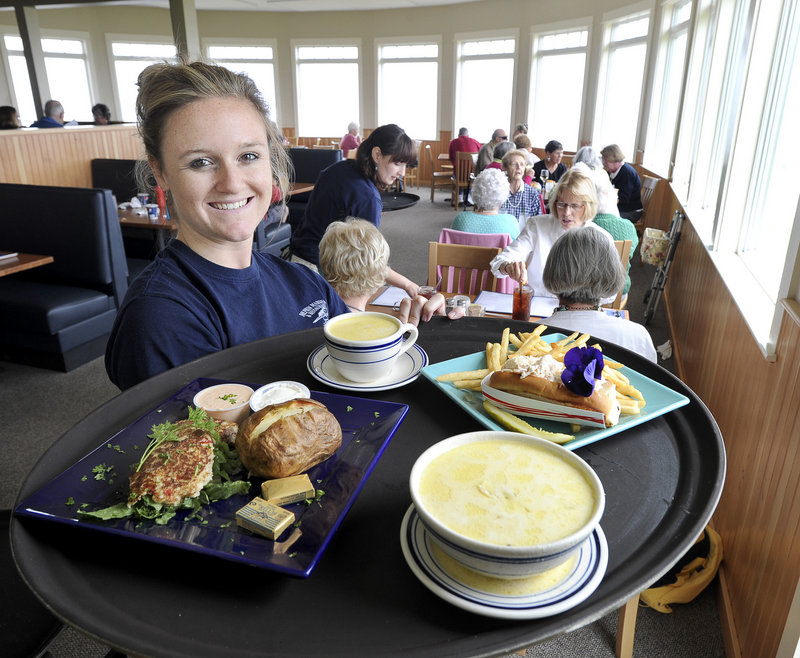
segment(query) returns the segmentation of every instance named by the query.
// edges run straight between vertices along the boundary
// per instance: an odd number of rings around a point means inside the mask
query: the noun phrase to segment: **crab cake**
[[[183,440],[164,442],[145,460],[140,469],[130,476],[130,496],[128,500],[128,507],[132,505],[144,495],[149,494],[154,502],[177,506],[186,498],[193,498],[199,495],[203,487],[212,479],[214,458],[214,440],[207,431],[195,428],[183,427],[180,432]]]

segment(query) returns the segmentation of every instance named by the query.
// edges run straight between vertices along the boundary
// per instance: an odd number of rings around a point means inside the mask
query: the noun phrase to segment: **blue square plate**
[[[621,415],[619,423],[612,427],[603,429],[584,427],[575,435],[575,439],[564,444],[565,448],[573,450],[602,439],[648,421],[687,404],[690,400],[685,396],[627,367],[619,369],[643,395],[646,405],[638,415]],[[481,392],[457,389],[450,383],[435,381],[439,375],[455,372],[475,370],[486,368],[485,352],[478,352],[427,366],[421,371],[424,376],[488,429],[502,431],[506,430],[487,415],[483,407],[483,396]],[[541,429],[552,432],[573,434],[568,424],[559,422],[522,417],[525,421]],[[550,343],[564,338],[564,334],[551,334],[542,337]]]
[[[14,513],[83,528],[176,547],[302,577],[309,576],[407,413],[407,405],[349,396],[311,391],[311,397],[326,405],[340,423],[343,433],[342,445],[332,457],[309,470],[308,474],[315,489],[325,491],[318,502],[308,504],[303,502],[285,506],[296,515],[296,523],[272,541],[237,527],[235,512],[260,494],[261,479],[253,478],[249,496],[238,495],[203,507],[199,518],[187,520],[188,511],[181,511],[165,525],[130,519],[107,521],[89,520],[77,514],[84,503],[89,510],[106,507],[127,499],[129,466],[138,460],[149,441],[147,437],[153,425],[186,418],[194,396],[200,390],[225,380],[201,378],[191,383],[102,444],[18,505]],[[106,479],[94,479],[93,469],[102,464]]]

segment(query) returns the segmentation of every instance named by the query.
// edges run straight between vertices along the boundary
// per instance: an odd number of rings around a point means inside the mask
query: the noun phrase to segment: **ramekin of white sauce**
[[[304,385],[298,382],[292,381],[277,381],[265,385],[256,390],[250,398],[250,406],[252,411],[255,412],[269,405],[278,404],[297,398],[310,398],[310,390]]]

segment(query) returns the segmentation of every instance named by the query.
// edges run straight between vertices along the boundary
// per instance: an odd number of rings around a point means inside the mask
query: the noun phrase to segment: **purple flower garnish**
[[[561,378],[567,389],[578,395],[589,397],[593,392],[596,380],[600,379],[604,364],[603,356],[601,351],[592,347],[575,347],[566,352],[564,359],[565,369],[562,373]]]

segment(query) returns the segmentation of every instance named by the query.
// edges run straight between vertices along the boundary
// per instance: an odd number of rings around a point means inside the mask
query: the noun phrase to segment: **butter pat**
[[[313,499],[315,495],[315,490],[307,474],[302,474],[278,479],[268,480],[262,483],[262,497],[270,503],[274,505],[281,506],[303,501],[307,499]]]
[[[293,513],[259,498],[255,498],[247,505],[236,512],[236,519],[237,525],[274,541],[290,524],[294,523],[295,517]]]

